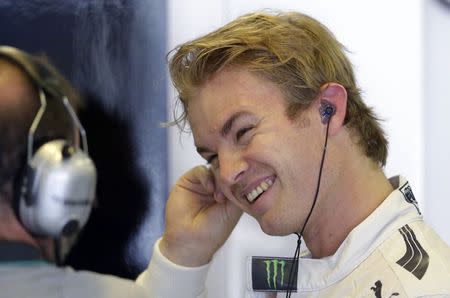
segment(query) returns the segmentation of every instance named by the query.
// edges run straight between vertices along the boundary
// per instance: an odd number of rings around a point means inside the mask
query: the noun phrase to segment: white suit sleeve
[[[199,267],[186,267],[178,265],[172,262],[163,255],[159,248],[160,239],[154,244],[153,254],[149,266],[144,272],[140,274],[136,281],[140,285],[145,288],[151,293],[150,297],[170,298],[175,297],[197,298],[206,297],[205,282],[206,276],[209,268],[209,264]]]

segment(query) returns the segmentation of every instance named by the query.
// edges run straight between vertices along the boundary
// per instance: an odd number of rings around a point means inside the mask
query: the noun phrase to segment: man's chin
[[[286,224],[278,220],[274,221],[264,220],[258,220],[260,226],[263,232],[268,235],[273,236],[286,236],[294,233],[294,232],[287,229]]]

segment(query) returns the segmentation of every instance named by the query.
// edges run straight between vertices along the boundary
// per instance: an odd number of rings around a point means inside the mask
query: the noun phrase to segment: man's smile
[[[253,203],[261,194],[267,190],[273,185],[274,179],[275,178],[272,177],[268,178],[263,181],[258,185],[246,194],[245,195],[246,198],[249,203]]]

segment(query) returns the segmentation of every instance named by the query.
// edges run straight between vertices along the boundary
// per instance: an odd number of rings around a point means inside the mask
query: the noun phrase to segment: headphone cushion
[[[22,180],[22,188],[19,201],[18,212],[21,222],[32,234],[59,237],[65,231],[73,231],[76,229],[67,229],[66,225],[83,227],[87,221],[95,198],[96,172],[93,162],[84,152],[79,150],[67,155],[67,145],[65,140],[53,140],[40,147],[33,156],[25,176]]]

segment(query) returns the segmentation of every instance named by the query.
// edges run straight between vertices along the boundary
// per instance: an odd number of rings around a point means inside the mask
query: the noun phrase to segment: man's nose
[[[226,151],[219,155],[219,174],[220,180],[228,185],[232,185],[238,181],[248,168],[248,162],[244,159],[239,151]]]

